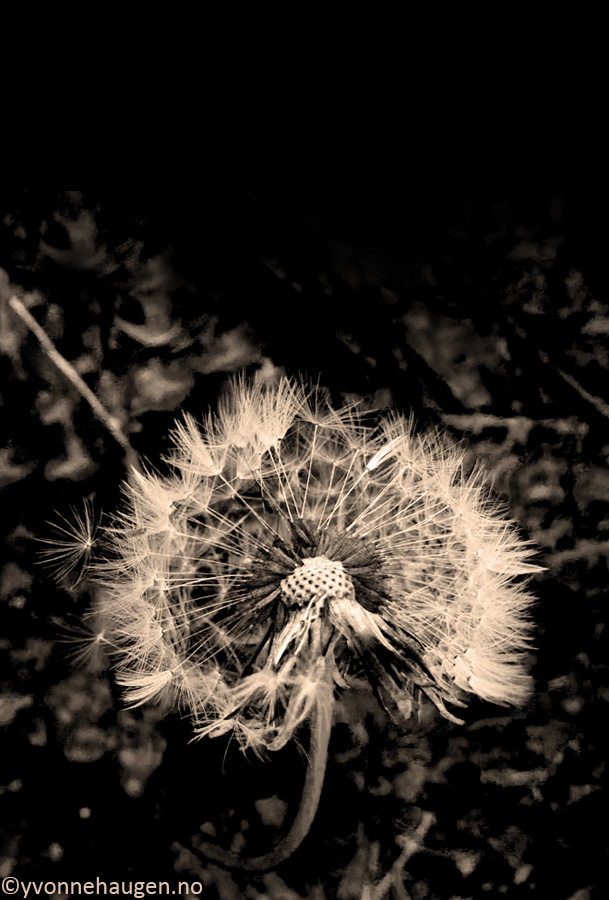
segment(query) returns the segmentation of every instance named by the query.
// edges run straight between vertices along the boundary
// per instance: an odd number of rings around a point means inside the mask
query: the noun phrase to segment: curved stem
[[[199,846],[200,850],[211,860],[227,868],[248,871],[264,872],[272,870],[291,855],[300,845],[308,833],[318,809],[326,768],[334,702],[331,688],[328,684],[327,694],[319,698],[311,722],[310,761],[305,779],[299,809],[289,831],[271,851],[261,856],[250,858],[244,858],[215,844],[204,841]]]

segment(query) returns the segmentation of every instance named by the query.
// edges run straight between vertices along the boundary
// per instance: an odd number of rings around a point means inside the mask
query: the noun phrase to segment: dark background
[[[204,897],[359,898],[363,879],[388,873],[400,851],[399,837],[413,835],[426,811],[434,817],[404,869],[396,874],[388,896],[421,900],[538,896],[555,900],[584,900],[603,895],[607,857],[607,554],[609,547],[609,306],[606,273],[608,238],[606,190],[536,178],[534,187],[414,177],[390,185],[256,189],[239,193],[151,186],[109,191],[0,190],[0,354],[3,431],[0,462],[3,544],[0,646],[2,663],[0,797],[4,852],[2,874],[37,880],[116,878],[202,881]],[[277,367],[321,379],[339,403],[344,395],[371,395],[470,442],[521,527],[538,546],[547,572],[534,580],[536,649],[530,660],[537,687],[527,709],[515,711],[473,702],[465,727],[454,727],[427,711],[405,734],[392,725],[364,692],[348,696],[338,711],[322,804],[310,835],[295,855],[267,877],[231,876],[193,854],[191,837],[211,822],[219,838],[244,831],[254,852],[271,844],[285,809],[295,811],[305,763],[296,750],[287,750],[266,764],[247,759],[221,739],[191,744],[187,725],[174,715],[162,720],[154,708],[124,710],[109,671],[74,667],[69,640],[78,635],[87,605],[87,589],[61,590],[37,561],[36,537],[49,535],[49,522],[89,496],[98,508],[113,508],[125,470],[123,452],[6,303],[15,293],[122,426],[136,452],[154,461],[168,448],[168,432],[178,409],[206,412],[231,370]]]

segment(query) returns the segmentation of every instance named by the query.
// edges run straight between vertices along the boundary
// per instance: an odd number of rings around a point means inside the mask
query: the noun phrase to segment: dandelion
[[[311,762],[301,807],[288,838],[268,856],[240,864],[247,868],[270,868],[297,847],[312,821],[321,788],[335,696],[364,672],[383,707],[399,722],[427,698],[447,720],[461,722],[455,711],[474,696],[500,704],[523,704],[531,687],[522,658],[529,644],[528,594],[522,577],[534,573],[533,552],[488,494],[481,470],[467,471],[464,452],[436,434],[417,435],[410,420],[391,412],[374,423],[353,405],[334,410],[324,391],[287,378],[270,387],[237,378],[201,429],[190,415],[175,425],[169,475],[134,471],[125,489],[125,505],[103,531],[104,551],[91,566],[98,585],[97,612],[127,700],[132,706],[153,700],[190,714],[197,738],[231,734],[258,753],[279,750],[309,726]],[[206,852],[223,862],[229,854],[206,846]]]

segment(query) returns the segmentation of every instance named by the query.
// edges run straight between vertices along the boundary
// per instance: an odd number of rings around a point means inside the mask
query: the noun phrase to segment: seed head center
[[[304,559],[301,566],[281,582],[282,599],[288,607],[301,607],[315,600],[354,598],[355,592],[352,580],[345,570],[341,562],[331,560],[323,556]]]

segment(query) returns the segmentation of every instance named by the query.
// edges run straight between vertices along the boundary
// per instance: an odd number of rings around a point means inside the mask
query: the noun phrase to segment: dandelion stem
[[[58,351],[49,337],[17,296],[12,296],[8,302],[9,306],[21,319],[35,335],[45,353],[88,403],[93,412],[124,450],[127,464],[139,470],[139,462],[136,454],[117,422],[103,406],[95,395],[74,368]]]
[[[319,699],[311,719],[310,762],[308,767],[299,808],[289,832],[268,854],[247,859],[209,842],[201,842],[200,850],[210,859],[226,868],[260,872],[265,872],[273,869],[295,852],[307,835],[317,812],[321,795],[326,769],[334,703],[329,677],[326,676],[325,690]]]

